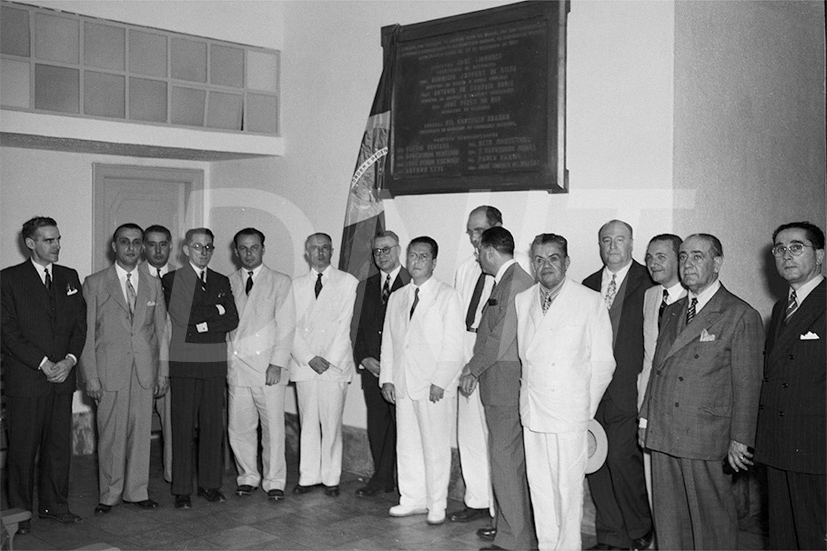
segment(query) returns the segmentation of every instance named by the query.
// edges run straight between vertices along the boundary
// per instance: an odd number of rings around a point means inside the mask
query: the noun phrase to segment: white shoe
[[[434,526],[443,524],[446,518],[446,514],[444,509],[440,510],[434,511],[429,510],[427,518],[427,524]]]
[[[425,508],[418,508],[405,506],[400,504],[401,505],[396,505],[390,508],[389,513],[390,517],[404,517],[416,515],[420,515],[428,513],[428,510]]]

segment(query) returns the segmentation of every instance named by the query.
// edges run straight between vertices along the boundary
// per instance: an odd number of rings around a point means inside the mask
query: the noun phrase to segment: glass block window
[[[0,0],[0,107],[9,109],[165,125],[199,127],[219,131],[279,135],[279,82],[280,60],[278,51],[183,34]]]

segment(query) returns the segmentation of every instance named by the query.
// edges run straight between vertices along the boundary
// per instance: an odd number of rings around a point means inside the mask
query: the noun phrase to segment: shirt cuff
[[[46,356],[44,356],[40,363],[38,367],[38,370],[42,370],[43,365],[48,361],[48,357]]]
[[[70,353],[69,352],[66,356],[67,359],[71,359],[73,362],[73,366],[77,365],[77,359],[75,355]]]

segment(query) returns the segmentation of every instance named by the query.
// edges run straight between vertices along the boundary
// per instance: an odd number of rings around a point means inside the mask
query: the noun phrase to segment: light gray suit
[[[134,315],[130,311],[114,265],[85,278],[83,292],[87,305],[87,336],[80,362],[81,372],[85,381],[99,380],[103,391],[97,410],[100,504],[116,505],[121,498],[128,501],[142,501],[148,499],[147,488],[149,471],[152,403],[154,391],[159,375],[166,376],[166,363],[159,362],[159,352],[166,324],[166,310],[161,283],[141,265],[135,270],[139,272]]]

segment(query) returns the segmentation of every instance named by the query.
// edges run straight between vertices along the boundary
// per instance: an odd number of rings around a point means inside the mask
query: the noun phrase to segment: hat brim
[[[608,440],[604,429],[598,422],[593,419],[589,422],[587,438],[588,450],[588,457],[586,467],[586,474],[592,474],[601,468],[606,459],[608,451]]]

